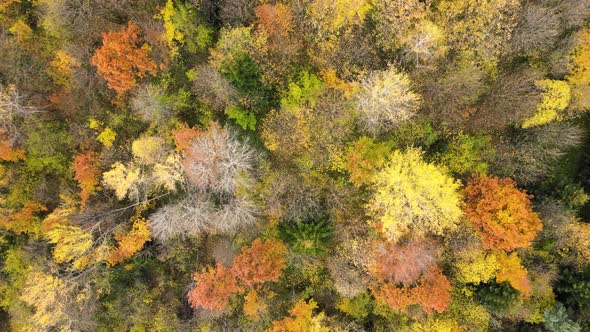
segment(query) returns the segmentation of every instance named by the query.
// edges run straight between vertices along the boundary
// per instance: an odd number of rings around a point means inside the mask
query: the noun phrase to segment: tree
[[[416,236],[423,236],[428,233],[441,234],[446,230],[454,228],[462,214],[460,207],[460,195],[458,191],[460,184],[445,174],[433,164],[424,162],[420,150],[410,149],[403,153],[398,150],[394,151],[384,169],[375,175],[375,179],[372,184],[373,194],[366,207],[373,223],[378,224],[387,238],[394,242],[411,232]]]
[[[436,3],[436,9],[438,14],[437,23],[446,30],[446,34],[451,48],[458,51],[468,51],[476,53],[477,59],[487,65],[492,64],[507,50],[512,33],[516,26],[521,7],[520,1],[514,0],[503,0],[499,1],[489,0],[466,0],[462,1],[444,0]]]
[[[451,301],[451,290],[452,286],[439,267],[433,266],[421,277],[413,287],[398,287],[394,284],[390,283],[385,283],[379,287],[373,286],[372,291],[375,297],[388,305],[393,309],[403,309],[408,306],[418,304],[427,314],[431,315],[435,311],[441,313],[447,310]]]
[[[411,83],[407,75],[399,72],[395,67],[391,67],[384,71],[374,72],[360,81],[360,90],[356,97],[356,108],[359,115],[360,126],[365,130],[373,134],[379,134],[392,129],[414,116],[420,107],[421,97],[410,89]]]
[[[265,240],[264,242],[259,239],[254,240],[249,248],[242,248],[242,253],[234,258],[232,266],[232,273],[249,287],[253,287],[254,285],[270,281],[276,282],[282,273],[282,270],[285,266],[286,246],[279,240]]]
[[[45,233],[50,243],[55,244],[53,251],[54,260],[58,263],[63,263],[72,262],[74,268],[79,269],[83,268],[84,266],[85,255],[87,255],[93,244],[93,236],[89,233],[77,226],[62,225],[58,225]]]
[[[131,257],[141,250],[146,242],[151,239],[151,234],[147,224],[146,220],[136,215],[132,218],[133,222],[132,228],[127,233],[121,232],[116,233],[114,237],[117,242],[117,247],[110,250],[106,259],[109,265],[115,265]]]
[[[272,327],[266,331],[269,332],[325,332],[330,331],[328,327],[323,326],[322,322],[323,322],[325,316],[323,312],[313,316],[313,310],[317,308],[317,303],[312,299],[307,302],[304,300],[299,300],[289,312],[291,317],[286,317],[278,321],[274,321]]]
[[[407,287],[413,284],[427,271],[436,264],[437,258],[437,249],[432,242],[425,240],[411,240],[407,243],[397,244],[388,241],[378,240],[373,244],[371,255],[371,273],[382,281],[394,284],[402,284]]]
[[[115,90],[118,96],[122,96],[137,85],[136,79],[140,79],[144,77],[148,74],[155,75],[157,66],[153,59],[149,57],[149,46],[143,42],[139,35],[140,29],[134,22],[130,21],[128,27],[120,31],[103,33],[103,44],[96,52],[90,61],[97,67],[98,73],[106,79],[108,84],[109,88]]]
[[[377,171],[384,166],[387,160],[387,156],[391,153],[391,148],[387,142],[377,143],[371,138],[363,136],[354,142],[353,141],[349,147],[345,157],[346,161],[346,169],[350,175],[350,180],[356,187],[373,182]]]
[[[585,29],[577,33],[576,46],[571,51],[568,58],[568,67],[569,73],[566,78],[568,82],[572,87],[573,107],[579,110],[587,110],[590,102],[590,29]]]
[[[551,310],[547,309],[544,314],[544,326],[548,331],[553,332],[580,332],[581,328],[577,322],[571,320],[568,316],[567,310],[562,303],[556,302]]]
[[[543,91],[541,103],[536,106],[537,110],[535,114],[525,120],[521,126],[524,128],[543,125],[555,121],[561,120],[563,117],[562,112],[568,107],[570,100],[570,88],[566,81],[548,80],[542,80],[536,82],[537,87]]]
[[[484,246],[491,249],[499,249],[510,251],[520,247],[528,247],[532,241],[542,229],[542,224],[538,214],[533,211],[530,200],[532,196],[517,188],[513,180],[506,178],[475,176],[468,181],[464,191],[466,197],[465,212],[468,219],[472,222],[482,239]]]
[[[317,221],[303,221],[287,224],[282,229],[282,236],[290,245],[293,252],[300,254],[314,256],[323,256],[328,253],[330,241],[332,237],[332,228],[326,220],[319,220]]]
[[[63,279],[43,272],[31,272],[27,277],[26,285],[20,298],[27,304],[35,309],[32,321],[35,327],[48,330],[54,327],[62,327],[69,330],[68,320],[70,319],[66,311],[69,302],[67,298],[70,289]]]
[[[497,148],[497,157],[493,164],[493,172],[499,175],[508,176],[523,184],[530,184],[544,179],[556,169],[558,162],[573,148],[582,144],[585,135],[583,129],[571,122],[554,122],[543,126],[530,128],[515,132],[508,136],[501,139],[499,143],[495,144]]]
[[[478,284],[487,282],[496,276],[496,274],[500,268],[497,257],[492,252],[475,248],[467,248],[458,253],[456,263],[454,264],[456,271],[456,279],[461,282],[466,283]]]
[[[137,188],[137,183],[140,178],[140,170],[137,168],[130,168],[118,162],[113,164],[111,170],[103,173],[103,182],[105,186],[115,191],[115,195],[119,200],[123,200],[128,194],[131,189],[133,191],[131,196],[136,196]]]
[[[168,100],[164,90],[159,85],[148,84],[150,85],[144,85],[136,89],[132,93],[129,105],[131,109],[145,121],[158,123],[166,120],[170,117],[175,106]]]
[[[184,4],[183,2],[168,0],[160,13],[161,18],[164,22],[165,33],[163,34],[163,38],[166,42],[171,50],[172,57],[179,55],[179,46],[186,46],[190,53],[194,53],[204,50],[211,44],[213,32],[208,26],[200,21],[197,15],[198,11],[189,4]]]
[[[80,152],[75,157],[72,166],[74,173],[74,178],[78,183],[81,190],[80,195],[82,200],[82,204],[86,204],[91,195],[98,189],[100,173],[98,155],[91,151],[86,152]]]
[[[531,55],[538,51],[545,51],[549,48],[554,45],[558,38],[561,31],[559,15],[557,9],[547,4],[528,2],[524,4],[521,18],[513,33],[511,41],[512,50],[518,54]]]
[[[487,174],[488,162],[493,159],[495,151],[492,145],[490,136],[474,136],[460,133],[451,139],[445,150],[436,158],[443,164],[447,166],[450,171],[455,174],[462,175],[475,173],[480,174]]]
[[[239,285],[237,280],[230,271],[220,264],[217,264],[215,268],[210,267],[204,272],[194,274],[193,278],[196,283],[196,287],[189,291],[188,296],[188,300],[192,307],[196,309],[200,307],[211,310],[220,311],[224,309],[228,304],[230,296],[235,293],[243,290]]]
[[[234,132],[227,128],[222,128],[216,123],[211,123],[207,131],[202,131],[190,142],[190,147],[185,153],[182,165],[189,182],[199,188],[223,194],[233,194],[241,186],[247,185],[247,175],[252,171],[258,155],[246,142],[242,142],[237,139]]]
[[[258,6],[255,11],[256,19],[256,44],[257,51],[254,55],[261,67],[264,81],[272,85],[287,81],[290,76],[294,71],[294,65],[298,62],[302,44],[298,37],[294,16],[289,7],[280,3],[275,5],[269,4],[263,4]]]
[[[524,297],[529,297],[531,290],[531,285],[528,276],[527,270],[523,267],[520,259],[516,252],[508,254],[503,251],[497,251],[495,255],[496,255],[498,261],[499,269],[498,273],[496,275],[496,282],[500,283],[507,282],[515,289],[519,291]]]

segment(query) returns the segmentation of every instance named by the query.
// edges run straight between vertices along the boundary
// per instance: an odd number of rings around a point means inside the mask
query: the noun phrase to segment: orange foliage
[[[256,284],[271,281],[277,281],[280,276],[285,265],[286,246],[279,240],[267,240],[263,242],[257,238],[252,244],[250,248],[242,248],[242,253],[234,258],[232,268],[232,273],[248,286],[252,287]]]
[[[137,85],[136,78],[143,78],[147,73],[155,75],[157,66],[153,59],[149,57],[150,50],[148,45],[142,42],[139,36],[140,30],[136,24],[130,21],[127,28],[121,31],[103,33],[103,46],[97,50],[91,61],[97,68],[98,73],[106,79],[110,88],[116,91],[119,97]]]
[[[146,242],[150,240],[150,236],[151,234],[146,222],[143,218],[137,217],[133,224],[132,229],[127,234],[123,233],[119,233],[115,234],[115,239],[118,243],[118,246],[110,251],[107,257],[107,261],[110,266],[115,265],[131,257],[141,250]]]
[[[92,152],[81,152],[75,156],[72,166],[75,176],[75,180],[78,181],[81,191],[80,196],[82,200],[82,204],[84,205],[92,194],[95,192],[99,184],[99,178],[100,174],[99,163],[96,153]]]
[[[37,202],[27,202],[20,211],[16,212],[9,210],[8,213],[0,217],[0,227],[13,232],[21,234],[24,233],[30,233],[37,234],[40,230],[40,225],[39,220],[36,214],[47,210],[45,206]]]
[[[522,266],[521,261],[516,252],[509,254],[499,250],[496,254],[500,268],[496,276],[496,281],[499,283],[506,281],[515,289],[519,291],[526,297],[530,296],[531,286],[528,276],[527,270]]]
[[[386,303],[393,309],[403,309],[410,305],[420,305],[425,312],[430,315],[435,311],[441,313],[447,310],[450,304],[451,298],[451,290],[452,286],[439,267],[435,266],[428,271],[424,276],[422,276],[414,287],[398,287],[391,283],[386,283],[378,287],[372,286],[372,292],[377,299]]]
[[[509,251],[519,247],[527,247],[542,229],[542,223],[537,213],[533,212],[530,200],[532,196],[518,189],[514,181],[508,178],[500,179],[496,177],[491,178],[476,176],[469,180],[464,191],[466,196],[465,212],[470,221],[476,226],[478,232],[482,238],[484,245],[488,248],[495,248]]]
[[[23,160],[25,158],[25,154],[24,150],[17,148],[15,149],[9,139],[7,139],[4,130],[0,129],[0,160],[5,161],[10,161],[14,162],[19,160]]]
[[[417,281],[419,277],[436,263],[436,259],[437,253],[434,244],[425,240],[413,240],[404,244],[396,244],[389,241],[380,240],[373,243],[372,256],[371,273],[382,281],[409,286]]]
[[[180,127],[173,132],[175,145],[178,151],[183,153],[189,150],[191,141],[200,134],[199,133],[198,129],[189,127],[185,124],[182,124]]]
[[[206,309],[220,311],[226,307],[229,301],[229,297],[234,293],[242,290],[233,274],[222,265],[218,263],[215,268],[209,267],[207,271],[200,273],[195,273],[193,277],[197,286],[188,293],[188,298],[189,302],[193,308],[201,307]]]
[[[257,40],[258,54],[255,54],[263,64],[262,69],[266,73],[265,78],[273,83],[278,81],[291,70],[290,64],[298,59],[298,54],[301,49],[302,44],[297,38],[298,33],[295,31],[294,22],[294,18],[288,6],[281,4],[272,5],[270,4],[262,4],[256,8],[255,12],[257,19]]]

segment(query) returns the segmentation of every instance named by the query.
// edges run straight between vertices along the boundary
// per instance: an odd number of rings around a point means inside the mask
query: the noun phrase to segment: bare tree
[[[191,143],[183,162],[183,168],[190,183],[203,190],[209,190],[222,194],[233,194],[239,186],[247,185],[248,175],[254,168],[258,155],[247,143],[238,140],[235,133],[230,128],[223,128],[212,122],[208,131],[200,133]]]
[[[195,68],[196,77],[194,78],[193,89],[196,95],[204,99],[214,110],[219,112],[236,102],[239,97],[237,92],[233,87],[221,74],[217,69],[210,65],[205,64]]]
[[[529,54],[537,50],[543,51],[554,44],[561,31],[560,23],[558,13],[556,9],[547,7],[541,4],[529,2],[524,5],[522,16],[519,23],[513,32],[511,43],[513,52],[524,54]]]

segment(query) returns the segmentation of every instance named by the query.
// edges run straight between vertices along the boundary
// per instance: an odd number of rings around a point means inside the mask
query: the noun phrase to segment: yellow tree
[[[289,311],[290,317],[286,317],[279,321],[274,321],[272,327],[266,331],[269,332],[328,332],[330,329],[322,325],[325,314],[322,312],[317,315],[313,316],[313,310],[317,308],[317,303],[312,299],[308,302],[301,300],[296,303],[294,307]]]
[[[430,233],[440,235],[446,230],[454,228],[462,214],[460,206],[461,196],[458,191],[460,184],[442,171],[438,167],[423,160],[421,151],[416,149],[410,149],[405,152],[395,151],[382,171],[376,174],[372,184],[373,194],[366,207],[374,224],[381,225],[384,235],[393,242],[410,233],[420,236]]]
[[[588,109],[590,104],[590,28],[583,30],[577,35],[576,45],[569,55],[569,74],[566,78],[568,82],[572,87],[573,107],[577,109],[584,110]]]

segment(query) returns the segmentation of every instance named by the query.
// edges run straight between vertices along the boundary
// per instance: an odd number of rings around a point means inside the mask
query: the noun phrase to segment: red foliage
[[[267,240],[263,242],[257,238],[252,244],[250,248],[242,248],[242,253],[234,258],[232,268],[232,273],[248,286],[252,287],[256,284],[271,281],[277,281],[280,276],[285,265],[286,246],[279,240]]]
[[[401,283],[405,286],[409,286],[416,282],[421,275],[435,264],[437,259],[437,251],[434,243],[426,240],[413,240],[403,244],[397,244],[384,240],[380,240],[373,243],[371,262],[371,273],[382,281],[397,284]]]
[[[452,287],[450,283],[439,267],[434,266],[423,276],[419,280],[415,286],[410,288],[406,287],[398,287],[390,283],[383,284],[379,287],[373,285],[372,290],[375,297],[389,305],[393,309],[403,309],[410,305],[420,305],[423,310],[429,315],[436,311],[441,313],[447,310],[450,304]]]
[[[124,94],[137,85],[136,78],[143,78],[147,73],[155,75],[157,66],[153,59],[149,57],[150,50],[148,45],[143,43],[139,36],[140,30],[136,24],[130,21],[126,29],[120,31],[103,33],[103,46],[97,50],[91,61],[97,68],[98,73],[106,79],[110,88],[116,91],[119,96]]]
[[[496,177],[491,178],[476,176],[469,180],[464,190],[466,197],[465,211],[468,218],[476,227],[486,247],[509,251],[519,247],[527,247],[542,229],[542,223],[537,213],[533,212],[530,200],[532,196],[518,189],[514,181],[508,178],[501,179]]]
[[[195,273],[193,277],[197,286],[188,293],[188,298],[189,302],[193,308],[201,307],[206,309],[220,311],[226,307],[229,301],[230,296],[234,293],[242,290],[233,274],[221,264],[217,264],[215,268],[209,267],[207,271],[200,273]]]
[[[92,152],[80,152],[74,159],[72,166],[75,176],[75,180],[78,181],[81,191],[80,196],[82,200],[82,204],[85,204],[89,198],[96,190],[99,184],[99,178],[100,174],[99,163],[96,153]]]

